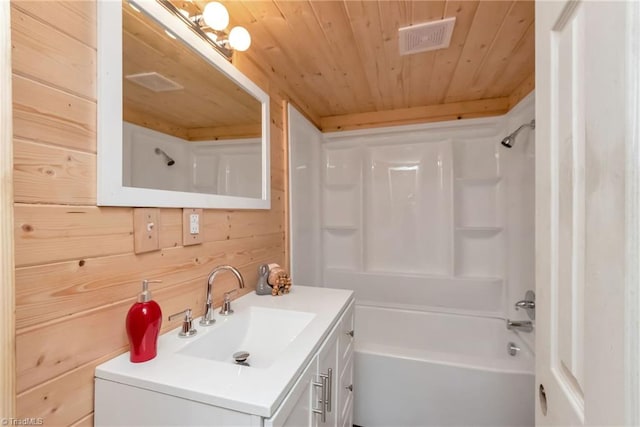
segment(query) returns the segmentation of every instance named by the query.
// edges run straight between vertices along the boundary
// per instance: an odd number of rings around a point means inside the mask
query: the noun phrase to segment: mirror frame
[[[97,10],[97,143],[97,206],[113,206],[236,209],[270,209],[270,166],[269,95],[260,88],[230,63],[207,42],[202,39],[178,18],[155,0],[142,0],[130,2],[172,33],[188,47],[193,49],[216,69],[254,97],[262,104],[261,143],[262,154],[261,199],[255,198],[131,187],[123,186],[123,156],[122,57],[122,1],[98,1]]]

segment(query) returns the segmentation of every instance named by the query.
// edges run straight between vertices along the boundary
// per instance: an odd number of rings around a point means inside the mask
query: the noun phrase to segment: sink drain
[[[250,353],[246,351],[239,351],[235,353],[232,356],[236,364],[242,365],[245,366],[249,366],[249,364],[245,361],[249,358],[250,354]]]

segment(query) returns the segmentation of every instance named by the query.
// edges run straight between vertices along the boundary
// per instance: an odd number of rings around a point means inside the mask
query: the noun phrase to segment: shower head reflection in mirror
[[[175,164],[175,160],[171,157],[163,150],[157,147],[154,149],[156,155],[161,155],[165,158],[167,165],[167,166],[171,166]]]

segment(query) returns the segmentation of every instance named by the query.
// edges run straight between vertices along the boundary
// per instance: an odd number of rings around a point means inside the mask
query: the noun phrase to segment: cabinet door
[[[355,333],[354,326],[355,328],[354,319],[354,303],[352,302],[346,310],[341,319],[338,326],[338,334],[339,358],[340,356],[339,363],[340,367],[344,367],[354,351],[354,337]]]
[[[315,426],[314,422],[313,409],[318,406],[312,402],[312,395],[315,395],[313,383],[317,375],[317,355],[309,364],[282,403],[275,414],[270,418],[264,420],[264,427],[294,427]]]
[[[353,357],[349,357],[345,364],[341,366],[340,371],[341,369],[339,384],[337,392],[338,412],[339,416],[338,425],[342,426],[350,420],[352,419],[352,415],[353,407],[352,409],[353,393]]]
[[[338,364],[338,341],[339,323],[332,331],[320,350],[318,356],[317,382],[324,382],[326,389],[318,387],[314,392],[314,403],[317,408],[321,408],[324,401],[325,419],[323,422],[321,414],[315,414],[314,419],[314,425],[318,427],[337,427],[338,423],[337,390],[339,377]]]
[[[338,335],[337,333],[338,346],[339,384],[337,390],[338,414],[338,426],[350,425],[353,415],[353,360],[355,328],[354,317],[354,303],[352,302],[346,310],[341,319],[338,325]]]

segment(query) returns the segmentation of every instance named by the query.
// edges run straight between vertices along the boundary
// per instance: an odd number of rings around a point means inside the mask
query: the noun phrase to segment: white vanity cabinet
[[[315,356],[304,371],[274,415],[270,418],[264,420],[264,427],[300,427],[312,425],[314,418],[313,407],[314,385],[317,374],[317,356]]]
[[[339,427],[352,425],[353,362],[353,341],[354,311],[352,302],[347,308],[336,325],[330,333],[319,350],[272,418],[265,419],[264,427]]]
[[[291,294],[278,299],[248,295],[234,301],[235,315],[219,320],[214,326],[199,331],[194,340],[184,341],[174,332],[161,336],[158,358],[143,364],[131,364],[126,353],[98,367],[95,382],[95,426],[186,426],[317,427],[344,427],[352,425],[353,331],[353,293],[348,291],[298,286]],[[223,330],[238,333],[241,329],[230,329],[244,318],[249,324],[245,339],[254,339],[252,349],[257,349],[253,366],[244,366],[209,360],[199,350],[203,343],[215,344],[213,349],[234,351],[234,341],[229,340],[220,345]],[[267,329],[258,329],[258,323],[250,323],[251,316],[284,315],[291,319],[287,325],[280,324],[278,333],[284,334],[302,319],[308,322],[292,341],[277,335],[270,336],[266,342],[263,335]],[[260,356],[278,344],[278,338],[287,345],[272,361]],[[260,352],[259,343],[270,346]],[[197,350],[199,357],[190,356]]]

